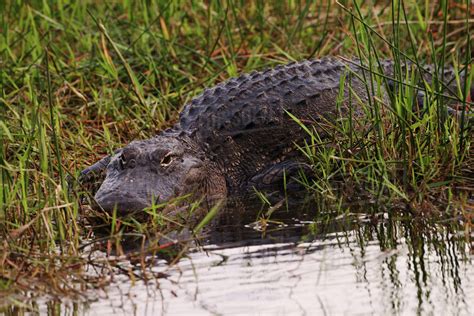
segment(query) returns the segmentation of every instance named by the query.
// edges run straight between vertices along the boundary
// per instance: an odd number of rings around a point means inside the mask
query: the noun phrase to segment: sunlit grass
[[[418,66],[429,63],[442,67],[449,64],[459,68],[471,63],[469,11],[464,4],[406,1],[374,6],[350,1],[344,4],[331,1],[245,2],[218,2],[126,1],[116,3],[44,2],[24,3],[20,1],[0,6],[0,134],[2,143],[0,151],[0,288],[6,292],[36,291],[57,294],[65,291],[80,292],[66,286],[72,283],[87,287],[106,283],[101,276],[94,278],[84,277],[83,267],[92,261],[84,257],[84,243],[91,235],[90,223],[83,221],[88,209],[80,204],[77,192],[68,192],[66,180],[68,175],[75,178],[80,170],[134,139],[150,137],[176,121],[180,109],[194,96],[206,88],[237,74],[295,60],[332,55],[361,58],[373,72],[378,72],[378,59],[393,58],[400,66],[407,57]],[[428,109],[420,116],[412,111],[414,85],[401,86],[388,104],[376,101],[366,105],[367,118],[361,124],[364,129],[356,129],[351,119],[340,119],[334,127],[331,146],[310,127],[305,125],[312,141],[302,148],[313,167],[317,181],[310,179],[302,180],[316,197],[338,207],[343,204],[337,186],[364,188],[360,191],[386,203],[403,201],[413,213],[436,208],[452,216],[461,214],[471,222],[473,181],[472,134],[467,113],[462,112],[460,121],[447,116],[441,77],[425,87]],[[152,220],[145,223],[133,219],[107,218],[107,242],[135,232],[150,239],[174,219],[166,219],[159,213],[164,206],[157,206],[148,212]],[[396,80],[414,83],[415,74],[398,71]],[[196,222],[199,231],[210,220],[202,215]],[[458,91],[460,105],[466,103],[467,91]],[[104,271],[109,271],[109,263],[102,262]],[[152,253],[163,250],[155,244]]]

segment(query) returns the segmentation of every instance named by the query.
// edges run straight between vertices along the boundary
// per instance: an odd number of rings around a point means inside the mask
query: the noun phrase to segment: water
[[[215,221],[203,246],[190,251],[187,257],[170,267],[164,260],[158,262],[150,271],[167,277],[132,283],[127,276],[117,276],[107,290],[95,292],[90,301],[77,303],[51,301],[38,303],[37,308],[44,315],[54,310],[62,314],[109,315],[125,314],[152,315],[164,314],[175,315],[235,315],[239,314],[274,315],[404,314],[469,315],[474,314],[474,269],[469,238],[462,229],[464,224],[453,220],[433,222],[392,217],[384,213],[369,216],[359,213],[340,215],[323,214],[313,223],[314,215],[307,208],[296,211],[279,211],[273,214],[265,232],[255,222],[257,212],[237,209],[223,215]],[[140,269],[134,270],[139,275]]]

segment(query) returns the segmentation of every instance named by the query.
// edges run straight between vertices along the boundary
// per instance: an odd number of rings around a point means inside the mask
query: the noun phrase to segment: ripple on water
[[[109,290],[108,297],[91,304],[87,310],[92,314],[114,314],[118,312],[144,314],[205,314],[365,314],[403,313],[442,314],[472,314],[472,307],[468,304],[473,301],[474,287],[471,280],[474,270],[470,261],[458,259],[458,267],[447,267],[446,258],[440,259],[440,254],[427,247],[423,258],[417,257],[406,243],[400,243],[395,250],[382,251],[378,242],[372,241],[361,247],[354,236],[347,236],[343,245],[334,238],[316,241],[298,246],[286,243],[215,249],[191,253],[188,259],[184,259],[168,272],[170,278],[159,280],[159,290],[154,290],[141,284],[131,287],[126,283]],[[131,293],[130,298],[123,293]]]

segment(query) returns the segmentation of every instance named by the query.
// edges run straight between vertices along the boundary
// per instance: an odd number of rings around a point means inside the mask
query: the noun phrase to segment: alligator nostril
[[[122,151],[118,158],[119,165],[122,170],[126,169],[127,168],[134,168],[136,165],[136,161],[137,151],[135,148],[125,147]]]
[[[125,169],[125,162],[121,154],[118,158],[118,163],[121,170]]]
[[[125,162],[124,158],[122,154],[118,157],[118,160],[119,166],[121,170],[124,170],[126,165],[126,160]]]

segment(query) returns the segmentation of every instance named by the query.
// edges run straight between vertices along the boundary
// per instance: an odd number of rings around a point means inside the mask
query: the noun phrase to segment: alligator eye
[[[162,158],[162,159],[160,163],[161,165],[161,166],[165,167],[171,164],[172,160],[173,160],[173,156],[171,152],[167,154]]]

